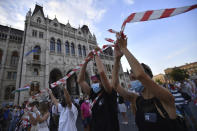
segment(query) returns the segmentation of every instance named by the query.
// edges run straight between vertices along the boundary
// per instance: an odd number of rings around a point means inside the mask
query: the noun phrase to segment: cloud
[[[96,3],[97,3],[97,0],[63,0],[65,1],[59,0],[60,1],[55,0],[45,1],[47,0],[43,0],[38,3],[43,5],[44,12],[46,17],[48,15],[50,19],[55,19],[55,15],[59,22],[66,24],[69,20],[70,24],[76,28],[80,25],[82,25],[81,26],[85,24],[89,26],[91,32],[97,33],[98,31],[97,26],[96,28],[95,24],[101,21],[106,11],[102,6],[98,7]],[[16,28],[23,29],[24,25],[25,16],[30,7],[33,10],[35,6],[36,0],[27,1],[27,0],[14,1],[12,0],[8,0],[6,1],[0,1],[0,13],[1,11],[0,18],[1,24],[7,25],[5,24],[7,24],[11,25]]]
[[[180,55],[181,55],[188,51],[190,48],[183,48],[179,50],[177,50],[167,56],[166,59],[167,60],[173,59]]]
[[[134,0],[122,0],[127,4],[134,4]]]

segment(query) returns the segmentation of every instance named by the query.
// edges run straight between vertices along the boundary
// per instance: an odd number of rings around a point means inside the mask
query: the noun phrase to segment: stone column
[[[47,29],[46,34],[47,32],[46,37],[46,41],[45,46],[46,44],[45,49],[45,53],[46,51],[45,58],[46,56],[45,63],[45,78],[44,76],[45,80],[44,88],[48,88],[49,86],[49,76],[50,78],[49,74],[50,76],[49,67],[49,59],[50,47],[50,43],[49,28],[49,23],[47,18],[46,22],[47,20]]]

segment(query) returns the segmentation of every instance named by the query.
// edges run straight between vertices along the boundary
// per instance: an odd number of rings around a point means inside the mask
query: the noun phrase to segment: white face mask
[[[134,80],[136,81],[130,81],[130,85],[132,89],[139,93],[141,93],[143,91],[144,87],[140,81],[138,80]]]
[[[85,100],[86,103],[89,103],[89,100]]]
[[[101,89],[99,83],[95,83],[91,85],[92,89],[93,89],[94,93],[98,93]]]

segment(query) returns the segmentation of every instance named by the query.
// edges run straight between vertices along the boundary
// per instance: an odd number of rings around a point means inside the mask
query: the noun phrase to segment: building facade
[[[29,99],[29,92],[25,91],[20,93],[16,93],[11,95],[11,91],[26,86],[24,85],[29,85],[33,88],[38,88],[41,90],[50,87],[50,84],[62,78],[78,65],[83,63],[85,58],[90,51],[94,49],[97,45],[96,37],[89,30],[88,26],[84,25],[78,28],[73,28],[70,23],[64,24],[60,23],[56,17],[52,20],[45,16],[43,11],[43,7],[36,5],[33,11],[29,10],[26,15],[25,22],[24,27],[25,25],[24,31],[19,30],[7,27],[4,32],[4,25],[0,31],[0,73],[0,84],[1,92],[0,102],[10,103],[9,102],[21,103]],[[112,48],[109,48],[100,56],[105,67],[105,71],[110,81],[112,78],[112,70],[114,62],[113,52]],[[75,72],[67,81],[68,90],[73,97],[79,96],[83,95],[81,89],[77,83],[77,77],[79,72]],[[86,72],[86,80],[90,85],[91,83],[90,77],[97,73],[96,65],[94,60],[89,62]],[[121,65],[120,73],[120,82],[123,87],[126,87],[124,75],[123,70]],[[53,91],[58,98],[59,88],[57,86]],[[27,53],[35,49],[38,51],[28,54]]]
[[[20,57],[20,51],[22,43],[23,31],[6,26],[0,25],[0,103],[4,104],[8,103],[12,104],[14,99],[14,94],[11,93],[12,91],[16,89],[17,70],[19,57]]]
[[[160,74],[153,76],[153,80],[156,82],[160,81],[160,82],[164,84],[165,83],[167,82],[167,79],[165,75],[163,74]]]
[[[186,71],[186,72],[189,76],[191,79],[192,77],[196,78],[197,74],[197,62],[192,62],[194,63],[189,63],[188,65],[188,63],[184,65],[172,68],[168,68],[164,70],[165,73],[169,80],[170,78],[169,74],[173,71],[174,68],[178,68]]]

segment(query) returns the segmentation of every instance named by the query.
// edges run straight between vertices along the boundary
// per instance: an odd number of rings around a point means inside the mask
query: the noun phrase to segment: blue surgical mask
[[[94,93],[98,93],[101,89],[99,83],[95,83],[91,85],[92,88]]]
[[[130,83],[131,89],[135,90],[135,92],[141,93],[143,91],[144,87],[140,81],[138,80],[134,80],[136,81],[130,81]]]

